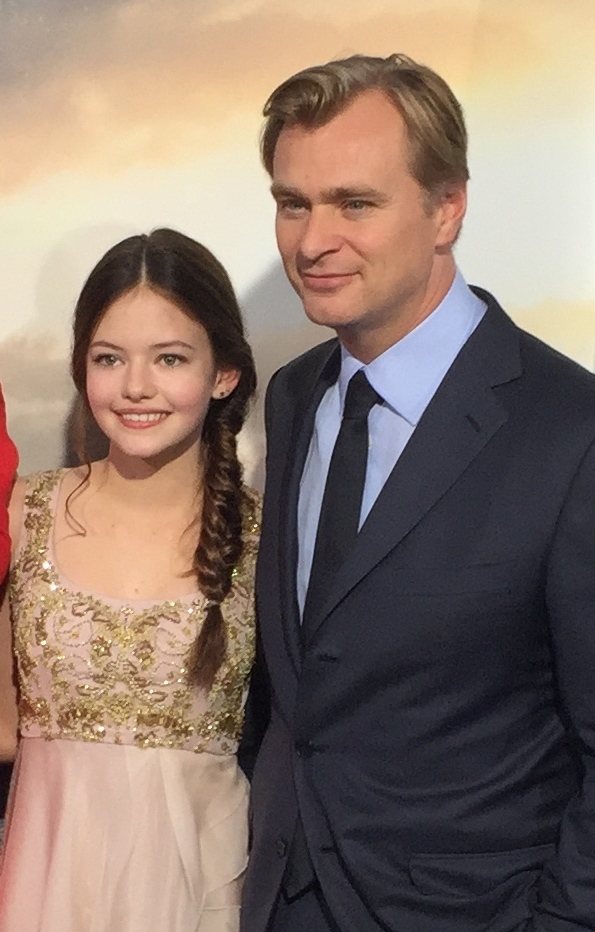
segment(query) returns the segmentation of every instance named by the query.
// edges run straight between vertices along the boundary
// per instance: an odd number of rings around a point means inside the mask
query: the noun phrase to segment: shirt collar
[[[433,395],[462,347],[485,313],[486,306],[469,288],[457,268],[452,285],[442,301],[431,314],[409,333],[366,366],[341,347],[342,359],[338,382],[340,406],[342,412],[348,383],[358,369],[363,368],[371,385],[391,408],[411,425],[416,426]]]

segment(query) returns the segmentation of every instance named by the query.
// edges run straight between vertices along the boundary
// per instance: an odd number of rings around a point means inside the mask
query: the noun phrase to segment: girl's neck
[[[194,446],[181,455],[162,462],[156,462],[123,456],[119,451],[110,450],[106,459],[93,465],[93,471],[97,484],[97,489],[115,499],[120,500],[127,509],[139,507],[156,510],[162,507],[191,507],[196,501],[202,490],[203,470],[203,461],[197,447]]]

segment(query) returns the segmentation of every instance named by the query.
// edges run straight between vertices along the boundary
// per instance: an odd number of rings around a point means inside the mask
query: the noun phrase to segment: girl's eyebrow
[[[189,344],[184,341],[180,340],[172,340],[154,344],[152,345],[151,349],[164,349],[170,347],[180,347],[185,348],[191,350],[195,348],[192,344]]]
[[[161,350],[175,347],[179,347],[192,350],[196,347],[181,340],[172,340],[158,343],[151,345],[150,349],[157,350]],[[92,341],[89,348],[92,349],[100,347],[116,351],[123,351],[123,347],[103,340]]]

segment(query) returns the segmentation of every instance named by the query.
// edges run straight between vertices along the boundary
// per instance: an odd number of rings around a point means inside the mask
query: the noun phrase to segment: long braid
[[[245,391],[240,391],[224,401],[213,401],[203,428],[205,459],[201,529],[194,560],[194,566],[200,590],[208,601],[204,621],[191,650],[188,667],[190,683],[209,689],[226,656],[227,648],[227,634],[221,604],[231,589],[233,572],[239,561],[243,550],[243,520],[245,497],[242,484],[242,468],[238,458],[236,436],[243,423],[246,405]]]

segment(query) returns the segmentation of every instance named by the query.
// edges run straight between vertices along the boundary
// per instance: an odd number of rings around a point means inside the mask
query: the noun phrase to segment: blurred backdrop
[[[125,236],[160,225],[174,226],[206,243],[226,265],[239,294],[258,361],[262,397],[267,378],[278,365],[328,334],[306,323],[279,267],[273,236],[273,207],[257,153],[262,105],[270,90],[291,73],[310,64],[358,52],[382,55],[401,50],[435,68],[450,82],[465,108],[471,139],[470,209],[456,255],[467,280],[490,288],[519,323],[592,369],[595,351],[595,4],[590,0],[414,0],[167,0],[0,0],[0,378],[4,384],[11,430],[21,452],[21,473],[62,463],[72,391],[68,375],[69,326],[74,301],[90,267],[109,246]],[[242,449],[249,480],[261,486],[263,448],[260,401],[243,438]]]

